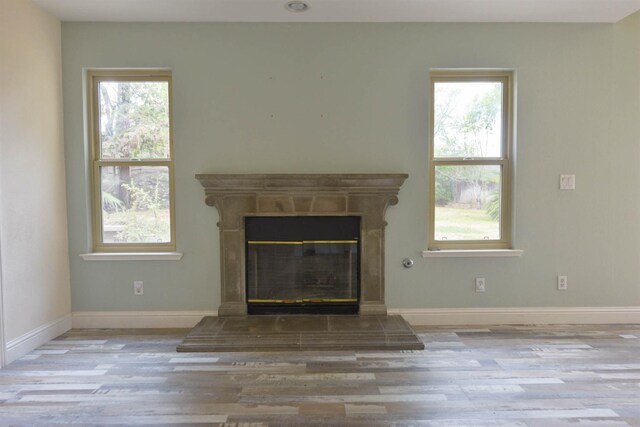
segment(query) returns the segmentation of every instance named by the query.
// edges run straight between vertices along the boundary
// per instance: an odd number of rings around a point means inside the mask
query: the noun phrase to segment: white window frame
[[[435,70],[430,72],[429,131],[429,236],[428,251],[451,250],[477,250],[512,249],[512,182],[513,160],[513,113],[514,107],[513,72],[501,70]],[[502,82],[502,115],[501,145],[502,156],[494,158],[434,158],[434,152],[434,94],[435,84],[439,82],[483,82]],[[435,239],[435,172],[436,166],[459,166],[462,165],[497,165],[501,167],[501,203],[500,240],[454,240],[448,241]]]

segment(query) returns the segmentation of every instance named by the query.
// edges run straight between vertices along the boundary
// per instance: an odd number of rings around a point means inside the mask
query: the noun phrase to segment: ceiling
[[[305,0],[310,9],[303,12],[291,12],[285,9],[286,0],[32,0],[63,21],[160,22],[596,22],[609,23],[616,22],[640,9],[640,0]]]

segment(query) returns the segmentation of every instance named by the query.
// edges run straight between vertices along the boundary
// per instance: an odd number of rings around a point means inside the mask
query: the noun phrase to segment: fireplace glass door
[[[247,301],[249,314],[298,313],[357,313],[359,290],[359,217],[252,217],[246,219],[246,265]]]

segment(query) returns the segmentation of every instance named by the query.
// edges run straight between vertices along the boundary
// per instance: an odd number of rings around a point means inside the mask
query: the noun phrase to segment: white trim
[[[77,328],[81,329],[88,328],[94,329],[107,328],[191,328],[197,324],[204,316],[217,316],[217,311],[108,311],[106,312],[76,312],[72,313],[72,320],[73,328]]]
[[[640,306],[638,307],[526,307],[504,308],[449,308],[389,309],[389,314],[401,314],[411,325],[484,325],[507,324],[602,324],[625,323],[640,323]],[[72,328],[192,328],[205,316],[217,316],[217,311],[119,311],[97,312],[72,312]]]
[[[5,326],[5,316],[6,310],[4,305],[3,290],[3,282],[2,278],[3,274],[2,253],[2,199],[0,196],[0,369],[1,369],[8,364],[7,359],[6,351]],[[0,194],[2,190],[2,182],[1,178],[2,174],[0,172]]]
[[[503,308],[433,308],[411,309],[390,309],[388,314],[401,314],[411,325],[484,325],[507,324],[603,324],[630,323],[640,323],[640,306],[632,307],[525,307]]]
[[[7,363],[5,337],[4,322],[4,314],[6,311],[4,306],[3,297],[2,267],[2,260],[1,237],[1,232],[0,234],[0,369],[2,369]],[[1,227],[1,221],[0,223],[0,229]]]
[[[129,253],[119,252],[110,253],[104,252],[98,252],[94,253],[78,254],[86,261],[155,261],[159,260],[172,261],[177,261],[183,258],[183,253],[177,252],[144,252],[146,253],[138,252]]]
[[[70,313],[49,323],[40,326],[14,339],[7,342],[6,360],[7,364],[27,354],[35,349],[70,330],[72,322]]]
[[[519,249],[489,249],[487,250],[424,250],[421,255],[425,258],[437,258],[460,257],[521,257],[524,251]]]

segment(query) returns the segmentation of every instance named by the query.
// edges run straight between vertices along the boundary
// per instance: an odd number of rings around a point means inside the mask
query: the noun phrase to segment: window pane
[[[436,82],[434,86],[434,157],[470,157],[474,158],[491,157],[501,157],[502,109],[502,82]]]
[[[101,177],[102,235],[104,243],[167,243],[171,241],[169,182],[169,169],[165,166],[102,166],[100,170]]]
[[[98,91],[100,114],[99,121],[101,159],[151,158],[169,158],[170,148],[168,82],[164,81],[131,82],[108,81],[99,83]]]
[[[501,168],[498,164],[490,166],[437,166],[435,170],[435,240],[439,241],[464,240],[500,240],[501,202]]]

